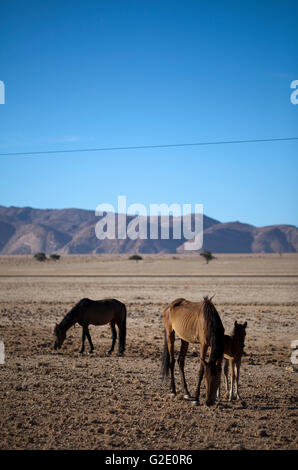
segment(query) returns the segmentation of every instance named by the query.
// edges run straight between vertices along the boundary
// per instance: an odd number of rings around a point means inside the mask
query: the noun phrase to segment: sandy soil
[[[297,254],[280,256],[258,255],[222,255],[207,266],[197,257],[148,256],[141,262],[128,261],[125,256],[101,257],[68,256],[56,263],[41,264],[28,257],[0,257],[0,339],[5,343],[6,363],[0,366],[0,449],[297,449],[297,368],[291,362],[291,342],[297,339],[298,287],[298,258]],[[179,375],[176,369],[177,397],[170,399],[169,384],[160,380],[160,366],[163,338],[161,313],[167,302],[179,297],[197,300],[213,292],[215,304],[228,333],[235,320],[248,322],[246,353],[241,371],[240,386],[242,401],[228,402],[223,394],[216,406],[208,408],[204,405],[205,389],[202,389],[201,406],[195,407],[184,400]],[[81,297],[97,299],[111,296],[125,302],[128,310],[127,349],[124,357],[105,356],[111,342],[109,326],[89,327],[95,347],[93,355],[79,355],[81,330],[78,326],[70,330],[62,349],[58,352],[53,350],[52,328]],[[199,366],[198,345],[191,345],[186,362],[186,375],[191,391],[195,390]],[[102,277],[105,273],[115,277]]]

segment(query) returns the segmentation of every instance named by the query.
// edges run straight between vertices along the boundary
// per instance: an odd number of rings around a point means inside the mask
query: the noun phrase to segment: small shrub
[[[56,254],[51,254],[50,257],[50,259],[55,261],[60,259],[60,255]]]
[[[136,255],[131,255],[129,258],[129,260],[134,260],[136,261],[144,259],[139,255],[135,254]]]
[[[212,253],[211,251],[204,250],[204,251],[200,253],[200,257],[201,255],[205,260],[207,265],[212,259],[216,259],[215,258]]]
[[[47,259],[46,254],[42,252],[39,252],[34,255],[34,259],[36,259],[36,260],[41,262],[46,260]]]

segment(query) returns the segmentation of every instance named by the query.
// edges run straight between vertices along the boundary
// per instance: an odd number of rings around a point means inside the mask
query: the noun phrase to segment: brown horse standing
[[[246,333],[247,321],[243,324],[239,323],[235,320],[233,332],[229,335],[225,335],[224,338],[225,343],[224,346],[224,370],[226,390],[228,391],[229,387],[228,378],[229,369],[230,367],[231,380],[231,384],[229,394],[229,401],[233,401],[234,382],[236,389],[236,398],[241,399],[239,392],[239,381],[240,369],[242,357],[244,353],[244,344]],[[220,394],[220,387],[218,390],[218,397]]]
[[[88,339],[90,347],[90,353],[92,353],[94,349],[88,327],[90,325],[102,325],[110,323],[112,334],[112,344],[108,354],[111,354],[114,348],[117,336],[115,325],[119,328],[118,356],[123,355],[125,349],[126,331],[126,308],[124,304],[115,299],[106,299],[94,301],[87,298],[83,298],[69,311],[60,323],[55,325],[54,334],[55,340],[54,349],[60,349],[66,337],[66,331],[77,322],[83,327],[82,341],[82,345],[80,353],[84,353],[85,336]]]
[[[163,312],[163,317],[165,329],[165,340],[163,356],[163,363],[162,372],[164,378],[171,370],[171,385],[172,395],[176,394],[174,375],[174,350],[175,332],[181,339],[181,347],[178,362],[186,399],[190,399],[190,397],[185,378],[184,369],[185,358],[188,348],[190,342],[195,343],[200,342],[200,359],[201,363],[197,388],[193,404],[199,405],[200,386],[204,374],[206,383],[207,395],[206,405],[211,405],[215,402],[216,392],[219,386],[221,373],[221,367],[224,349],[224,329],[218,313],[213,303],[208,297],[204,297],[204,300],[200,302],[191,302],[184,299],[177,299],[170,304]],[[208,363],[204,360],[209,346],[211,347],[210,358]]]

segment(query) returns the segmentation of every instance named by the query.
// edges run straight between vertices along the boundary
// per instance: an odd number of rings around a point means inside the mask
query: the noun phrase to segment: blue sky
[[[298,136],[298,106],[290,103],[291,82],[298,79],[298,57],[297,2],[285,0],[215,1],[136,0],[60,1],[2,0],[0,4],[1,26],[0,39],[0,78],[5,84],[5,104],[0,106],[0,153],[191,142],[272,138]],[[33,156],[0,157],[1,184],[0,189],[0,204],[44,208],[78,207],[92,209],[102,202],[116,204],[118,195],[126,195],[128,203],[144,203],[148,208],[150,203],[202,203],[206,214],[222,221],[238,220],[260,226],[278,223],[298,224],[297,178],[298,174],[298,141],[251,144],[121,151]]]

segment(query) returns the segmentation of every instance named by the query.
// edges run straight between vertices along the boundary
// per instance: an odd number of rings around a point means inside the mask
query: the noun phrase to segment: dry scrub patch
[[[231,328],[235,319],[248,321],[246,355],[243,360],[240,383],[243,401],[230,403],[223,397],[215,407],[204,407],[204,388],[202,392],[201,406],[195,408],[184,400],[177,369],[177,398],[170,399],[169,386],[160,380],[160,362],[163,340],[161,313],[164,303],[150,301],[147,296],[128,300],[127,351],[123,358],[105,356],[111,341],[109,327],[90,327],[95,349],[93,355],[79,355],[81,328],[71,328],[61,351],[53,351],[52,331],[55,322],[60,320],[74,303],[62,302],[59,294],[59,301],[20,301],[2,302],[0,310],[0,339],[5,342],[6,365],[0,366],[1,422],[0,449],[243,449],[297,449],[296,431],[297,408],[296,385],[296,373],[290,362],[290,343],[295,330],[298,303],[294,302],[254,304],[215,303],[228,332]],[[195,388],[198,372],[198,347],[191,346],[186,361],[186,376],[192,392]],[[177,339],[176,351],[180,344]]]

